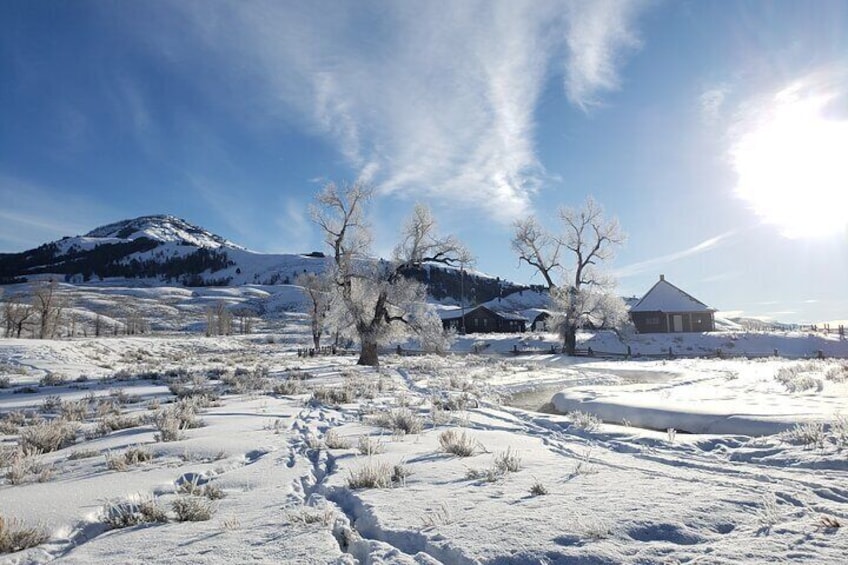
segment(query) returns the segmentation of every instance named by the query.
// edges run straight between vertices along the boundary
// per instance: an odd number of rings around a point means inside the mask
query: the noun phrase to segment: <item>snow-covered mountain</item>
[[[177,217],[169,215],[153,215],[120,221],[96,228],[82,236],[67,237],[21,253],[0,254],[0,284],[50,277],[70,282],[95,282],[110,279],[154,285],[175,283],[187,286],[220,286],[293,284],[298,274],[305,272],[322,272],[329,261],[321,252],[298,254],[273,254],[257,253]],[[472,271],[461,272],[457,269],[432,264],[407,274],[426,284],[434,300],[458,303],[462,296],[467,303],[482,303],[528,288],[499,278]]]
[[[241,246],[182,219],[168,215],[152,215],[117,222],[96,228],[82,236],[66,237],[20,253],[0,254],[0,282],[19,282],[30,278],[60,277],[68,282],[97,281],[108,279],[131,279],[149,284],[176,283],[191,286],[257,284],[273,284],[293,282],[296,275],[305,271],[320,272],[325,268],[326,260],[321,253],[301,254],[263,254],[252,252]]]
[[[176,243],[211,249],[218,249],[222,247],[234,249],[245,249],[237,244],[177,217],[169,215],[141,216],[135,219],[125,220],[97,228],[89,232],[82,238],[70,238],[74,239],[103,239],[134,240],[143,237],[164,243]]]

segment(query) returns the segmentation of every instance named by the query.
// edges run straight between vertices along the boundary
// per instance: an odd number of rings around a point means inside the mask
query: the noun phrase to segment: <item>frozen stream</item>
[[[588,370],[576,369],[581,378],[571,378],[553,383],[544,384],[529,390],[522,390],[514,393],[507,397],[504,402],[508,406],[536,412],[551,413],[556,412],[551,403],[553,395],[565,389],[577,386],[585,386],[587,382],[593,382],[605,387],[643,383],[659,383],[668,381],[678,375],[672,372],[660,371],[621,369]]]

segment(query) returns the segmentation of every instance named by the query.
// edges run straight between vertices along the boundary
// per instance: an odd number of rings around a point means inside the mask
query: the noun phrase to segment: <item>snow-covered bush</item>
[[[139,446],[133,446],[128,448],[123,453],[116,455],[109,453],[105,455],[107,469],[122,472],[127,471],[130,466],[134,466],[144,462],[147,462],[153,459],[153,454],[146,448]]]
[[[443,431],[439,436],[439,440],[442,450],[447,453],[461,457],[468,457],[474,455],[477,450],[481,447],[478,441],[465,431],[459,432],[454,428]]]
[[[591,432],[597,430],[602,423],[600,419],[594,415],[586,412],[578,411],[574,411],[567,414],[575,427]]]
[[[180,522],[193,521],[205,521],[210,520],[216,509],[209,500],[192,495],[182,495],[172,502],[172,508],[176,516],[176,520]]]
[[[324,444],[327,449],[347,449],[351,447],[351,441],[343,437],[334,429],[330,429],[325,433],[324,440]]]
[[[77,424],[58,419],[54,420],[44,421],[20,429],[20,444],[23,449],[36,450],[43,452],[50,452],[59,450],[72,444],[76,441]]]
[[[398,408],[385,412],[381,412],[370,417],[369,421],[375,425],[390,429],[394,432],[398,432],[404,434],[417,434],[422,431],[424,423],[423,419],[408,408]]]
[[[23,448],[19,446],[3,453],[0,457],[0,467],[7,467],[5,477],[9,484],[16,485],[24,484],[34,478],[39,482],[45,482],[51,478],[53,470],[52,465],[47,465],[40,461],[39,457],[41,453],[39,450]]]
[[[393,467],[387,463],[382,461],[374,461],[369,459],[366,463],[355,469],[350,471],[347,481],[348,487],[352,489],[377,488],[390,488],[393,484],[392,479],[394,472]]]
[[[496,469],[503,473],[514,472],[520,471],[522,463],[521,457],[519,456],[517,452],[510,447],[506,451],[502,452],[495,457],[494,465]]]
[[[786,442],[795,445],[801,445],[807,447],[813,446],[823,450],[825,443],[825,429],[823,424],[818,422],[809,422],[805,423],[799,423],[790,429],[785,431],[780,434],[780,438]]]
[[[42,544],[49,539],[49,535],[45,529],[41,527],[27,526],[17,519],[13,518],[6,518],[0,514],[0,554],[15,552]]]
[[[166,512],[158,503],[155,498],[134,497],[130,499],[109,502],[103,508],[101,521],[112,529],[126,528],[146,523],[163,523],[168,521]]]
[[[530,494],[533,496],[541,496],[549,494],[549,490],[547,488],[544,484],[537,480],[530,486]]]
[[[812,376],[817,373],[821,373],[822,368],[819,364],[808,362],[779,368],[774,378],[785,387],[788,392],[802,392],[814,389],[820,392],[823,388],[822,379]]]
[[[367,436],[360,436],[358,443],[358,450],[361,455],[370,456],[384,452],[385,446],[383,442]]]

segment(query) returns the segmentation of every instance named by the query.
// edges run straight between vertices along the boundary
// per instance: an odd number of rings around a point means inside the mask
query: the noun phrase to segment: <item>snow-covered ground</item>
[[[295,347],[307,340],[302,325],[280,320],[281,333],[219,338],[181,335],[44,340],[0,340],[0,446],[0,515],[15,526],[42,529],[50,538],[35,547],[0,556],[0,563],[534,563],[754,563],[777,562],[843,563],[848,550],[848,403],[848,370],[840,360],[753,359],[602,360],[546,354],[508,355],[514,348],[545,350],[554,336],[466,336],[455,345],[459,355],[402,357],[384,354],[380,369],[356,367],[352,357],[298,358]],[[816,336],[725,334],[709,336],[638,337],[631,346],[647,355],[674,349],[710,352],[716,349],[777,348],[805,355],[846,345]],[[43,420],[58,420],[63,412],[75,422],[74,444],[13,463],[12,447]],[[176,441],[157,441],[157,422],[178,405],[175,394],[191,405],[204,425],[178,430]],[[151,522],[117,528],[116,514],[143,500],[166,512]],[[179,522],[177,510],[189,500],[211,506],[210,520]],[[584,334],[581,342],[599,351],[622,344],[607,334]],[[380,487],[357,488],[370,474]],[[446,453],[445,446],[468,451],[467,457]]]

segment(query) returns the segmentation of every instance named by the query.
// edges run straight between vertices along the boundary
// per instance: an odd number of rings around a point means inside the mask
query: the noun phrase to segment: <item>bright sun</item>
[[[848,121],[838,121],[826,118],[825,109],[834,96],[804,92],[797,86],[780,92],[747,132],[738,138],[731,151],[732,160],[738,175],[737,195],[749,202],[754,210],[766,222],[778,226],[784,235],[791,238],[828,236],[844,231],[848,223]]]

